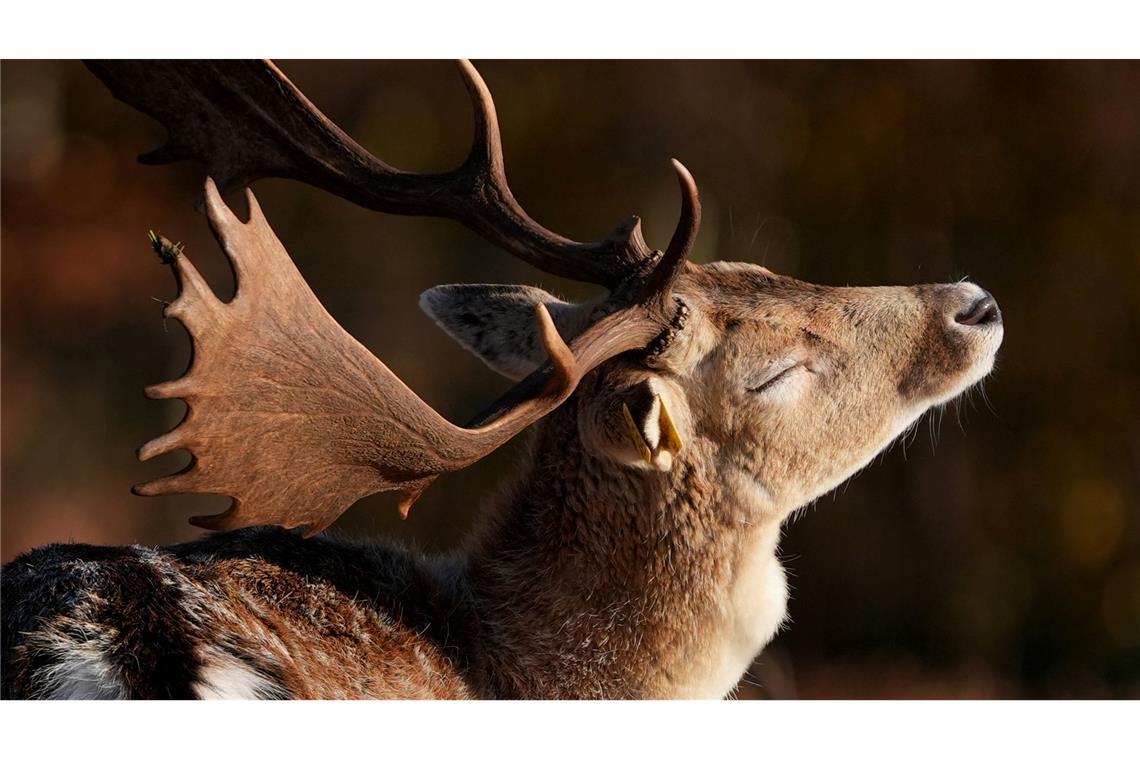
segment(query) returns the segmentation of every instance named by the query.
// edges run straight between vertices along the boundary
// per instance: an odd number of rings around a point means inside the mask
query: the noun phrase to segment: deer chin
[[[910,413],[915,421],[928,410],[948,403],[966,393],[983,380],[992,372],[996,364],[996,357],[1004,336],[1003,327],[1000,323],[967,336],[971,357],[962,369],[928,397],[917,401]]]

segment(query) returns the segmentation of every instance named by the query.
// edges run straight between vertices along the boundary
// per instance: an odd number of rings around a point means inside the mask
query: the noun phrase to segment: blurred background
[[[650,245],[666,246],[679,202],[667,158],[680,157],[700,182],[706,212],[695,260],[748,260],[797,277],[828,284],[904,284],[972,278],[994,293],[1003,308],[1007,338],[985,392],[926,420],[911,439],[788,525],[782,548],[792,585],[791,622],[745,676],[741,698],[1140,697],[1140,64],[1123,62],[481,62],[479,67],[497,98],[512,189],[533,218],[579,241],[598,239],[629,213],[641,214]],[[192,200],[200,192],[201,169],[191,164],[147,169],[133,158],[164,141],[161,127],[117,101],[79,63],[23,61],[2,64],[2,312],[2,559],[47,542],[172,543],[198,535],[185,519],[225,504],[211,497],[137,498],[128,486],[174,468],[168,461],[137,463],[134,448],[181,419],[181,403],[144,400],[142,386],[181,374],[190,356],[180,324],[162,321],[160,299],[173,297],[173,280],[146,244],[149,228],[181,241],[223,297],[233,292],[225,264]],[[437,330],[415,305],[420,291],[443,282],[501,281],[537,284],[572,298],[591,291],[531,270],[450,221],[382,216],[299,184],[268,180],[255,187],[268,217],[319,297],[339,321],[443,414],[462,422],[507,386]],[[406,170],[448,169],[464,157],[472,127],[466,93],[447,62],[282,62],[282,69],[321,109],[376,155]],[[455,546],[520,450],[518,441],[468,470],[439,479],[404,523],[390,494],[371,497],[347,512],[334,529],[353,536],[388,536],[439,551]]]

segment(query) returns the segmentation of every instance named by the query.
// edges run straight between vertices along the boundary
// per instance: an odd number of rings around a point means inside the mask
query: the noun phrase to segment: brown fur
[[[280,682],[291,697],[310,699],[460,697],[465,691],[452,664],[433,646],[424,643],[410,627],[393,624],[391,618],[353,603],[329,584],[307,582],[298,573],[253,560],[229,559],[205,567],[200,582],[216,590],[207,619],[206,639],[211,642],[225,641],[225,650],[210,646],[223,666],[232,652],[248,653],[263,660],[258,668],[280,674]],[[324,646],[311,646],[319,640]]]

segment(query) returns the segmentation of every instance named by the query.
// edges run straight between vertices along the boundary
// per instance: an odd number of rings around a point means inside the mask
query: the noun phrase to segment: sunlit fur
[[[965,326],[954,319],[985,293],[972,283],[876,288],[832,288],[803,283],[750,264],[689,265],[674,290],[689,316],[662,354],[616,358],[587,377],[573,397],[536,427],[527,457],[508,486],[486,506],[474,535],[453,555],[432,558],[387,546],[358,547],[322,538],[306,541],[281,531],[243,531],[165,550],[122,550],[102,558],[59,546],[33,552],[4,569],[5,696],[153,696],[159,678],[120,651],[124,606],[112,593],[145,572],[168,579],[170,614],[144,616],[153,605],[140,607],[132,641],[170,673],[167,693],[185,696],[719,698],[727,695],[784,621],[788,589],[777,555],[781,526],[792,513],[853,475],[928,409],[954,397],[989,373],[1002,338],[1001,320]],[[504,373],[517,376],[540,361],[529,303],[553,298],[535,288],[471,286],[428,292],[424,306],[452,336]],[[680,451],[646,461],[621,410],[627,407],[645,442],[658,447],[663,404],[684,443]],[[570,339],[596,305],[557,304],[556,320]],[[172,662],[162,661],[152,643],[159,634],[186,649]],[[70,639],[55,635],[79,610],[83,628]],[[87,683],[102,672],[107,683]]]
[[[720,263],[688,270],[676,289],[691,317],[667,353],[650,361],[615,361],[595,374],[573,399],[542,425],[531,462],[470,551],[474,586],[494,623],[487,630],[496,662],[491,671],[503,692],[520,695],[676,697],[721,697],[731,689],[783,620],[787,591],[776,551],[781,525],[789,514],[854,474],[927,409],[958,394],[989,371],[1002,336],[1001,324],[975,328],[955,324],[954,317],[985,293],[972,284],[884,288],[826,288],[779,276],[754,265]],[[620,451],[626,435],[617,409],[649,379],[661,387],[686,444],[668,473],[639,465],[633,448]],[[752,390],[790,362],[802,365],[759,393]]]

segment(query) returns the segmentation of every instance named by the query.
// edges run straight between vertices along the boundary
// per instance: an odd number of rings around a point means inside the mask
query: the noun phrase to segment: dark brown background
[[[752,260],[805,279],[834,284],[905,284],[971,277],[995,293],[1006,315],[1006,342],[986,392],[925,422],[912,439],[789,525],[783,548],[792,579],[791,625],[751,669],[742,697],[1140,696],[1140,66],[1134,63],[626,62],[480,62],[498,102],[512,187],[534,218],[577,239],[597,239],[631,211],[643,215],[650,244],[665,245],[678,203],[667,158],[683,159],[701,184],[707,216],[695,258]],[[187,340],[177,323],[163,324],[156,298],[170,297],[173,283],[145,244],[150,227],[182,241],[225,296],[230,288],[220,254],[191,203],[202,176],[194,165],[147,169],[132,158],[162,141],[160,128],[116,101],[76,62],[4,62],[2,69],[3,560],[46,541],[168,543],[197,535],[184,519],[219,503],[186,497],[145,500],[129,495],[129,485],[171,467],[166,462],[136,463],[133,448],[180,418],[179,404],[144,401],[141,386],[178,375],[188,358]],[[425,398],[455,420],[472,413],[506,385],[436,330],[414,305],[421,289],[449,281],[530,282],[576,297],[588,291],[535,273],[450,222],[380,216],[303,186],[267,180],[256,188],[273,225],[330,311]],[[443,169],[463,157],[471,120],[459,78],[447,62],[283,62],[284,71],[326,112],[375,153],[406,169]],[[516,443],[468,471],[441,479],[403,524],[389,494],[370,498],[350,511],[335,528],[357,536],[387,535],[439,550],[454,546],[518,450]]]

